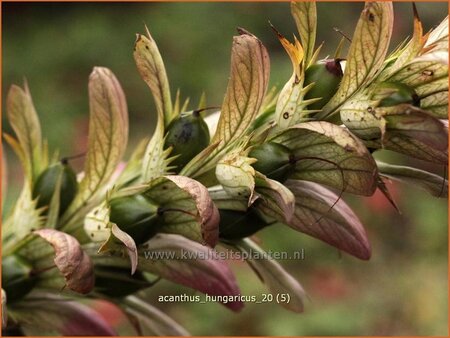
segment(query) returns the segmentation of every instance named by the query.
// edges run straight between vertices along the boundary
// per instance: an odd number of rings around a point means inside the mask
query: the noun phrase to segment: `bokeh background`
[[[87,79],[94,65],[109,67],[118,77],[126,93],[130,115],[130,152],[140,139],[151,134],[154,128],[155,111],[149,90],[139,76],[133,61],[132,50],[136,32],[143,33],[145,22],[158,44],[166,65],[173,93],[180,87],[183,98],[190,97],[193,108],[201,93],[206,92],[208,105],[221,105],[228,79],[231,39],[239,25],[259,36],[271,55],[271,84],[281,87],[291,74],[291,64],[269,26],[268,20],[288,37],[297,30],[286,3],[2,3],[2,21],[3,105],[10,84],[20,84],[27,79],[46,136],[52,150],[59,148],[64,156],[85,152],[88,120]],[[248,304],[240,314],[235,314],[218,304],[159,304],[156,300],[159,294],[174,295],[191,291],[165,281],[158,283],[149,293],[149,301],[169,314],[195,335],[448,335],[447,276],[447,200],[436,200],[422,190],[393,183],[391,188],[402,211],[401,216],[378,194],[370,198],[346,197],[366,226],[373,248],[373,257],[367,262],[357,260],[315,240],[286,228],[269,228],[259,234],[258,239],[264,248],[291,252],[304,249],[306,255],[303,261],[282,261],[285,268],[301,281],[309,296],[304,314],[291,313],[276,304]],[[328,3],[320,2],[318,6],[318,42],[326,41],[320,57],[332,56],[341,37],[332,27],[337,27],[351,36],[363,3]],[[22,184],[22,173],[9,147],[5,146],[8,169],[8,191],[4,203],[3,216],[9,212]],[[410,3],[395,3],[395,27],[391,48],[412,33],[412,9]],[[448,13],[447,3],[416,3],[426,31],[439,23]],[[234,262],[233,266],[244,294],[261,294],[265,289],[245,264]],[[438,168],[387,152],[376,155],[400,163],[409,163],[443,174],[446,168]],[[104,304],[98,304],[108,318],[116,323],[122,333],[127,333],[120,315]],[[12,132],[2,113],[3,132]],[[83,159],[73,162],[80,171]]]

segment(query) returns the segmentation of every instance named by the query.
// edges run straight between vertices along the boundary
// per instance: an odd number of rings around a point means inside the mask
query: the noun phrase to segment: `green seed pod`
[[[272,142],[269,142],[253,147],[248,156],[257,159],[257,162],[253,164],[254,169],[265,175],[269,178],[282,182],[286,181],[288,177],[293,169],[293,165],[291,162],[291,153],[288,148],[280,144]]]
[[[172,146],[171,156],[180,155],[170,164],[176,166],[178,171],[182,169],[189,161],[209,145],[210,137],[208,126],[204,120],[200,115],[199,111],[194,111],[192,114],[184,115],[172,121],[168,127],[165,143],[165,148]]]
[[[15,255],[10,255],[2,258],[2,287],[5,291],[7,295],[7,299],[8,303],[19,300],[31,291],[36,284],[37,280],[37,277],[32,275],[33,266],[22,257]]]
[[[78,189],[78,185],[75,172],[73,170],[66,161],[63,160],[49,167],[40,174],[34,186],[32,194],[33,198],[38,198],[37,206],[38,208],[50,205],[57,183],[59,176],[62,170],[62,177],[60,193],[59,215],[62,215],[68,208],[75,197]]]
[[[107,296],[115,298],[121,298],[127,296],[147,287],[151,286],[151,283],[147,280],[142,272],[138,271],[133,275],[130,274],[130,269],[128,268],[111,267],[101,266],[96,266],[94,270],[95,274],[95,291]]]
[[[306,69],[305,73],[304,86],[315,83],[305,96],[305,100],[317,98],[322,98],[318,101],[309,105],[307,109],[314,110],[320,110],[332,97],[336,92],[342,79],[343,73],[339,59],[328,59],[312,65]]]
[[[381,91],[392,92],[390,95],[382,99],[379,104],[380,107],[385,107],[394,106],[400,104],[411,104],[417,107],[420,107],[420,99],[416,92],[411,88],[405,84],[398,82],[385,82],[377,85],[377,90]]]
[[[219,235],[220,238],[232,240],[244,238],[252,235],[258,231],[269,225],[260,218],[254,210],[251,208],[245,212],[242,211],[226,210],[219,209],[220,214]]]
[[[133,196],[120,197],[110,200],[110,221],[118,225],[120,229],[126,232],[135,240],[136,244],[141,244],[153,237],[159,231],[159,223],[158,206],[154,204],[142,195],[131,195]]]

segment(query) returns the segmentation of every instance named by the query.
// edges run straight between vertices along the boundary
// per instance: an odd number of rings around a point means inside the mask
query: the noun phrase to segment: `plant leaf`
[[[424,60],[423,56],[415,59],[391,75],[388,81],[397,82],[401,82],[415,89],[416,93],[421,97],[427,95],[432,92],[436,92],[446,90],[448,90],[448,81],[443,81],[448,75],[448,66],[441,63],[439,59],[434,60],[430,57]]]
[[[290,222],[294,214],[295,204],[295,198],[291,191],[278,181],[269,179],[263,175],[258,173],[256,177],[256,192],[260,197],[254,207],[266,215],[272,217],[281,222]]]
[[[305,68],[309,66],[311,60],[314,53],[315,43],[316,37],[317,15],[316,6],[315,2],[309,2],[291,1],[291,13],[296,23],[297,29],[299,33],[301,43],[303,47],[304,51],[304,60]]]
[[[353,36],[347,59],[345,70],[339,89],[333,97],[323,108],[321,113],[317,114],[317,119],[325,119],[336,113],[345,102],[361,88],[368,85],[375,77],[383,64],[388,49],[393,27],[393,8],[391,2],[366,2],[364,9],[362,12]]]
[[[216,252],[208,247],[204,246],[178,235],[168,234],[158,234],[139,249],[139,255],[140,257],[138,266],[140,270],[150,272],[172,281],[211,295],[232,296],[239,295],[239,290],[234,276],[224,260],[220,260]],[[223,304],[234,311],[238,311],[243,307],[243,303],[239,301],[231,301]]]
[[[190,336],[190,334],[181,326],[163,312],[139,298],[135,296],[129,296],[124,299],[124,310],[130,315],[136,319],[139,325],[138,332],[140,336]]]
[[[159,205],[162,210],[169,210],[163,213],[164,226],[161,228],[164,232],[180,234],[197,242],[214,247],[218,240],[218,236],[219,212],[209,196],[208,191],[203,185],[196,181],[187,177],[173,175],[159,178],[150,182],[143,194]]]
[[[389,75],[395,72],[411,61],[419,55],[428,37],[423,36],[423,28],[415,5],[413,2],[414,20],[414,29],[413,36],[408,43],[399,54],[392,66],[391,65],[387,71]]]
[[[52,293],[43,292],[35,293],[24,302],[20,302],[15,305],[14,311],[19,319],[19,323],[26,335],[33,336],[47,336],[52,335],[75,336],[118,336],[115,331],[96,310],[95,311],[85,304],[76,300]]]
[[[415,59],[391,75],[388,81],[401,82],[414,89],[420,100],[420,106],[439,118],[446,118],[448,106],[448,66],[442,63],[438,55],[427,54]],[[448,49],[445,54],[448,55]]]
[[[295,196],[296,202],[295,215],[291,223],[287,223],[291,228],[319,239],[358,258],[366,260],[370,258],[371,252],[370,245],[365,231],[360,221],[348,205],[336,194],[318,184],[310,182],[289,180],[286,184]]]
[[[171,152],[172,148],[164,149],[164,131],[163,127],[162,120],[158,118],[156,129],[152,137],[147,146],[142,160],[141,182],[147,182],[158,177],[168,174],[168,169],[170,162],[169,156]]]
[[[386,121],[386,131],[382,143],[385,149],[396,151],[413,157],[432,162],[446,165],[448,161],[448,128],[439,120],[422,110],[409,105],[398,105],[391,108],[387,108],[382,112],[383,116]]]
[[[401,213],[400,209],[398,206],[384,181],[381,177],[379,174],[377,186],[379,190],[385,197],[395,209],[400,215]]]
[[[190,99],[189,97],[185,99],[183,104],[181,104],[181,93],[179,88],[178,87],[176,94],[175,103],[173,104],[172,115],[175,117],[180,115],[181,113],[186,111],[189,104]]]
[[[428,112],[434,116],[441,119],[446,119],[448,116],[448,90],[446,91],[444,90],[425,97],[421,99],[421,103],[420,104],[421,108]]]
[[[25,184],[11,214],[2,225],[2,252],[4,256],[17,245],[17,243],[28,235],[34,229],[39,229],[45,224],[45,220],[41,215],[43,209],[36,209],[37,200],[33,200],[27,181]]]
[[[172,105],[169,82],[161,55],[155,42],[146,27],[148,37],[138,34],[134,49],[134,56],[137,67],[140,74],[149,87],[153,95],[157,112],[157,125],[151,139],[146,148],[142,162],[142,181],[146,182],[152,179],[165,175],[170,162],[168,159],[171,149],[164,149],[164,130],[178,113],[178,104],[174,109]]]
[[[100,205],[92,209],[86,216],[84,222],[84,229],[91,241],[96,242],[102,242],[106,241],[109,237],[111,232],[109,219],[110,209],[109,204],[103,201]]]
[[[247,199],[249,207],[254,202],[257,197],[254,193],[255,187],[255,171],[251,165],[257,161],[255,159],[244,156],[240,151],[233,151],[224,156],[217,165],[215,171],[217,179],[222,186],[224,190],[228,193],[230,197],[241,199]]]
[[[14,85],[9,90],[6,100],[6,111],[8,119],[17,137],[23,152],[26,165],[24,167],[25,174],[31,184],[32,184],[39,174],[43,166],[48,164],[41,162],[42,140],[41,129],[38,117],[32,101],[32,99],[26,82],[24,89]]]
[[[429,192],[432,196],[442,198],[448,198],[448,180],[443,177],[437,175],[420,169],[407,166],[403,166],[390,164],[379,161],[376,161],[381,175],[388,178],[398,181],[412,184],[424,189]]]
[[[300,284],[288,273],[284,270],[280,264],[271,258],[254,259],[250,258],[257,252],[258,257],[265,257],[266,253],[255,243],[249,239],[245,238],[234,244],[238,250],[246,254],[247,259],[246,260],[261,280],[275,297],[280,294],[290,294],[290,301],[280,303],[283,307],[294,312],[303,312],[303,304],[305,296],[305,292]]]
[[[97,193],[101,192],[118,165],[126,148],[128,137],[128,115],[126,102],[124,93],[118,81],[114,75],[109,69],[95,66],[89,78],[90,121],[89,124],[89,145],[85,167],[85,173],[84,177],[80,183],[79,192],[63,218],[62,222],[63,224],[75,216],[80,215],[79,209],[84,207],[95,198]]]
[[[135,146],[133,151],[128,161],[124,164],[124,169],[120,173],[115,183],[115,188],[119,189],[137,181],[140,176],[141,178],[143,160],[149,140],[148,138],[144,138]]]
[[[343,191],[369,196],[373,194],[376,188],[377,169],[375,161],[362,142],[342,127],[323,121],[315,121],[298,124],[275,135],[270,141],[282,144],[290,149],[297,161],[294,173],[289,177],[293,179],[306,180],[328,185]]]
[[[246,211],[248,207],[248,201],[244,199],[240,199],[230,196],[225,190],[222,186],[218,185],[217,186],[209,187],[208,190],[210,196],[217,208],[231,210]]]
[[[91,241],[96,242],[103,242],[97,253],[108,253],[114,255],[128,256],[130,261],[131,271],[132,276],[135,273],[137,265],[138,257],[136,244],[133,238],[125,232],[120,229],[117,224],[110,222],[109,216],[110,212],[110,207],[106,200],[88,213],[85,218],[84,229]]]
[[[138,261],[138,256],[136,244],[133,238],[125,232],[120,229],[116,224],[110,222],[110,233],[108,238],[106,242],[99,248],[99,253],[112,253],[116,255],[120,252],[123,257],[125,250],[130,260],[131,270],[131,276],[135,273]]]
[[[137,38],[135,43],[133,55],[139,72],[144,81],[147,83],[153,95],[158,115],[164,116],[164,125],[167,126],[174,117],[169,83],[164,64],[158,48],[147,27],[145,27],[146,29],[147,36],[137,34]]]
[[[360,92],[342,106],[340,110],[340,116],[342,121],[350,131],[361,139],[366,140],[373,140],[382,138],[385,132],[386,126],[386,122],[379,110],[374,108],[379,104],[379,101],[372,99],[368,89]]]
[[[449,26],[448,28],[449,17],[447,16],[436,28],[431,31],[425,44],[424,49],[428,51],[432,51],[447,50],[448,52],[448,38]]]
[[[209,195],[207,188],[195,180],[182,176],[171,175],[173,176],[166,176],[166,178],[173,182],[180,188],[187,192],[195,202],[199,220],[201,227],[201,234],[204,241],[208,246],[214,247],[218,240],[218,227],[220,219],[219,212]]]
[[[231,56],[231,65],[230,78],[222,107],[217,129],[211,141],[212,144],[218,144],[217,148],[203,161],[198,161],[201,157],[202,153],[198,155],[182,170],[181,175],[193,177],[197,177],[213,168],[223,155],[225,148],[234,141],[238,140],[245,133],[259,112],[267,90],[270,70],[269,56],[266,49],[258,38],[243,29],[237,29],[240,35],[233,38],[233,42]]]
[[[304,78],[304,52],[302,46],[294,35],[294,43],[290,43],[287,39],[272,27],[276,34],[280,42],[289,56],[293,67],[293,73],[291,77],[281,90],[276,105],[275,119],[281,128],[285,128],[302,121],[311,111],[306,110],[306,106],[312,102],[303,100],[306,93],[312,87],[308,86],[303,88]]]
[[[413,44],[413,40],[417,40],[414,44],[414,52],[418,49],[419,45],[423,47],[413,60],[408,58],[407,62],[398,67],[393,69],[389,68],[389,81],[393,81],[402,82],[414,89],[420,100],[420,107],[430,113],[439,118],[446,118],[448,107],[448,16],[438,27],[422,39],[417,38],[420,33],[416,27],[415,34],[410,44]],[[426,42],[424,46],[424,39]]]
[[[89,293],[94,288],[94,274],[92,261],[86,253],[82,250],[80,245],[74,237],[59,231],[52,229],[41,229],[32,232],[42,238],[50,244],[51,244],[55,251],[55,255],[54,262],[59,270],[63,275],[69,288],[74,291],[83,294]]]
[[[243,135],[258,113],[264,99],[268,84],[270,67],[269,60],[269,55],[259,39],[247,31],[240,29],[239,32],[240,35],[233,38],[230,79],[224,101],[222,105],[220,118],[218,124],[218,129],[212,140],[212,144],[219,141],[227,144]]]
[[[374,149],[381,148],[396,151],[417,158],[427,161],[443,164],[447,163],[448,155],[448,147],[447,143],[448,133],[448,128],[442,122],[428,112],[408,104],[399,104],[395,106],[387,107],[377,107],[379,101],[369,99],[366,92],[361,92],[345,105],[342,108],[340,112],[342,120],[352,133],[356,134],[360,138],[364,140],[367,146]]]

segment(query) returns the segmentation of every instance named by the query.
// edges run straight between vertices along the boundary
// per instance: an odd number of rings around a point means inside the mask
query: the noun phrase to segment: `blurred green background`
[[[140,139],[151,134],[154,127],[155,111],[150,93],[136,71],[132,55],[135,33],[143,33],[145,22],[158,44],[166,65],[173,93],[180,87],[183,97],[191,97],[192,108],[202,92],[206,92],[208,105],[221,105],[228,79],[231,39],[239,25],[258,36],[268,49],[271,57],[271,84],[281,87],[291,74],[290,62],[269,27],[268,20],[288,38],[296,31],[287,3],[9,3],[2,3],[3,65],[3,104],[10,84],[20,84],[27,79],[46,136],[52,150],[59,148],[62,155],[68,156],[85,151],[88,119],[87,80],[93,66],[107,66],[118,76],[127,97],[130,116],[130,152]],[[257,236],[265,249],[293,251],[305,249],[306,259],[301,261],[285,261],[281,263],[303,284],[310,298],[303,314],[290,313],[276,304],[248,304],[240,314],[234,314],[219,304],[157,304],[157,294],[173,295],[190,291],[165,281],[157,284],[149,294],[149,301],[168,313],[195,335],[448,335],[447,276],[447,200],[438,200],[415,188],[390,184],[402,212],[401,216],[378,194],[370,198],[347,198],[366,226],[373,248],[373,258],[367,262],[357,260],[315,240],[286,228],[268,228]],[[332,28],[337,27],[351,36],[363,3],[318,3],[319,28],[317,42],[326,41],[321,57],[332,55],[341,37]],[[410,3],[395,3],[395,27],[391,49],[412,32],[412,9]],[[4,207],[4,215],[8,213],[22,183],[22,173],[9,147],[5,146],[8,168],[8,190]],[[426,32],[439,23],[447,13],[447,2],[435,3],[416,3]],[[265,289],[245,265],[236,261],[233,265],[244,294],[261,294]],[[408,162],[442,174],[444,170],[388,153],[378,155],[400,163]],[[2,113],[3,131],[11,133],[10,128]],[[80,170],[84,161],[78,160],[73,163]]]

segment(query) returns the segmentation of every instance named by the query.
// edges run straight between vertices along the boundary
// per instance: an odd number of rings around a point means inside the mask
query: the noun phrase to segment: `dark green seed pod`
[[[394,106],[400,104],[410,104],[420,108],[420,99],[414,89],[405,84],[397,82],[385,82],[377,85],[377,90],[392,92],[390,95],[382,99],[379,104],[379,107],[385,107]]]
[[[288,148],[280,144],[272,142],[269,142],[253,147],[248,156],[257,159],[257,162],[253,164],[254,169],[265,175],[269,178],[282,182],[286,181],[293,169],[293,165],[291,162],[291,153]]]
[[[172,146],[171,156],[179,156],[170,164],[177,167],[177,171],[181,170],[189,161],[209,145],[210,139],[209,129],[205,121],[200,115],[198,111],[194,111],[192,114],[184,115],[176,119],[169,124],[167,131],[165,143],[165,148]]]
[[[10,255],[2,258],[2,287],[6,292],[8,304],[9,303],[19,300],[31,291],[36,284],[38,278],[32,274],[33,267],[27,260],[16,255]]]
[[[121,298],[132,294],[140,290],[151,286],[151,283],[147,280],[142,272],[136,271],[134,275],[131,275],[129,268],[124,268],[100,266],[96,266],[94,270],[95,274],[95,291],[96,291],[110,297],[117,298]]]
[[[118,225],[120,229],[126,232],[135,240],[136,244],[141,244],[153,237],[159,231],[159,223],[158,206],[154,204],[142,195],[131,195],[133,196],[120,197],[110,200],[110,221]]]
[[[59,215],[62,215],[67,209],[74,199],[78,189],[78,185],[75,172],[73,170],[66,161],[62,161],[49,167],[40,174],[34,186],[32,194],[33,198],[38,198],[37,206],[38,208],[50,205],[57,183],[60,174],[62,171],[62,177],[60,193],[60,198]]]
[[[343,74],[339,59],[328,59],[312,65],[306,69],[305,73],[304,86],[315,83],[305,96],[305,100],[317,98],[321,98],[321,100],[309,105],[307,109],[314,110],[320,110],[335,94],[341,81]]]
[[[251,208],[245,212],[242,211],[226,210],[219,209],[220,214],[219,235],[220,238],[232,240],[244,238],[252,235],[258,231],[269,225],[260,218],[254,210]]]

